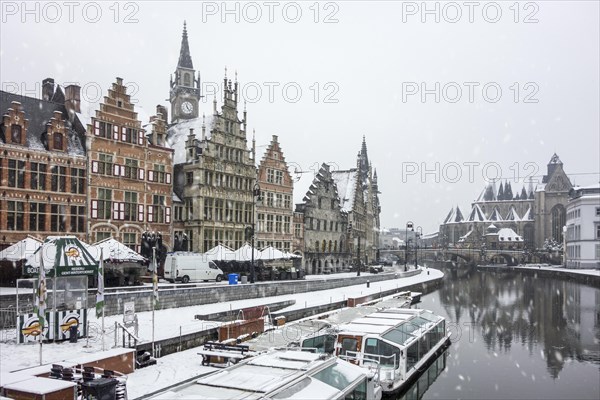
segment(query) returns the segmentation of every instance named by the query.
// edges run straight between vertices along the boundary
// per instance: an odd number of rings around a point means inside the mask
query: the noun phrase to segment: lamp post
[[[415,271],[418,267],[418,254],[419,244],[419,240],[422,235],[422,228],[423,227],[419,226],[416,228],[415,245]]]
[[[408,221],[406,225],[405,236],[405,264],[404,269],[405,273],[407,270],[408,250],[408,230],[410,227],[411,232],[414,231],[413,227],[413,223],[412,221]]]
[[[252,219],[251,244],[251,272],[250,283],[255,283],[255,268],[254,257],[255,227],[255,219],[256,221],[255,214],[256,203],[260,198],[260,187],[258,183],[255,183],[254,188],[253,186]]]

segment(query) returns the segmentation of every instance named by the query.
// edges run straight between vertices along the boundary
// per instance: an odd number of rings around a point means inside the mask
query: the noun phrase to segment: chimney
[[[65,106],[71,115],[71,112],[80,113],[81,111],[80,105],[81,101],[80,96],[80,86],[72,84],[65,88]]]
[[[157,117],[159,113],[160,114],[162,115],[161,119],[165,121],[165,124],[168,120],[168,112],[166,107],[162,105],[157,105],[156,107]]]
[[[42,81],[42,99],[46,101],[50,101],[52,99],[54,92],[54,79],[52,78],[47,78]]]

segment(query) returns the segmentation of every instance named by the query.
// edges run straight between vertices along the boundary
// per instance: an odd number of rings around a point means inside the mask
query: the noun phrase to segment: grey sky
[[[422,2],[270,2],[226,3],[233,13],[225,15],[222,2],[150,2],[75,4],[70,21],[68,6],[63,3],[29,3],[30,14],[23,13],[22,2],[2,2],[0,66],[2,89],[39,95],[39,82],[48,76],[60,83],[79,82],[92,100],[98,87],[105,92],[117,75],[130,83],[135,98],[149,116],[158,104],[168,104],[169,76],[175,69],[179,53],[183,20],[186,19],[193,62],[208,89],[222,82],[225,65],[231,78],[236,70],[247,99],[249,128],[256,130],[257,145],[267,145],[272,134],[278,135],[287,159],[308,172],[318,163],[334,161],[340,169],[354,168],[363,134],[367,140],[369,156],[379,175],[383,227],[403,227],[408,219],[427,232],[435,231],[451,206],[460,205],[464,214],[484,186],[483,172],[494,178],[497,170],[520,191],[522,183],[514,183],[514,175],[542,175],[553,152],[558,152],[568,174],[589,173],[573,176],[576,184],[597,183],[600,171],[599,138],[599,2],[558,1],[515,2],[427,3],[430,10],[439,9],[439,23],[435,14],[422,14]],[[421,93],[409,94],[423,84],[432,91],[422,102]],[[212,96],[200,107],[207,115],[212,109]],[[439,82],[439,104],[435,100],[435,82]],[[303,93],[293,102],[298,87]],[[138,22],[125,23],[126,16]],[[301,9],[298,22],[291,23]],[[259,157],[266,147],[258,147]],[[433,171],[423,176],[423,168]],[[270,99],[269,86],[275,88]],[[463,92],[458,100],[457,87]]]

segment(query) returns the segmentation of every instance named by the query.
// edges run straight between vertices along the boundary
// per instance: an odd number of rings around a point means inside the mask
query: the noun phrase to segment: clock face
[[[193,106],[191,102],[187,101],[186,101],[181,104],[181,110],[186,114],[191,114],[193,111]]]

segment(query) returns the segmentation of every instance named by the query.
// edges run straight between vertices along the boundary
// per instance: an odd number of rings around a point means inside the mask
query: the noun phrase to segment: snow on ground
[[[424,271],[420,275],[371,283],[368,289],[365,284],[344,287],[328,290],[230,302],[155,311],[155,340],[179,336],[180,330],[184,334],[202,330],[219,325],[220,323],[194,320],[195,314],[204,314],[254,306],[284,300],[296,300],[296,304],[285,309],[289,310],[325,304],[329,302],[341,301],[348,298],[377,293],[381,291],[402,287],[443,277],[443,272],[433,269],[428,269],[429,275]],[[210,370],[200,365],[200,357],[196,354],[197,348],[160,358],[157,365],[139,370],[128,376],[128,390],[130,398],[135,398]],[[15,329],[0,332],[0,371],[6,372],[19,370],[39,365],[39,343],[17,345],[14,339]],[[49,364],[90,355],[102,353],[102,341],[99,334],[90,340],[80,339],[77,344],[65,342],[43,344],[43,362],[49,370]],[[152,312],[142,312],[137,314],[139,322],[139,336],[145,343],[152,340]],[[104,343],[107,351],[114,346],[114,321],[122,321],[122,315],[105,317],[106,332]],[[94,310],[90,309],[89,318],[93,329],[99,329],[100,322],[95,316]],[[310,280],[340,278],[342,274],[325,276],[311,277]],[[355,277],[356,273],[348,273],[347,278]]]

